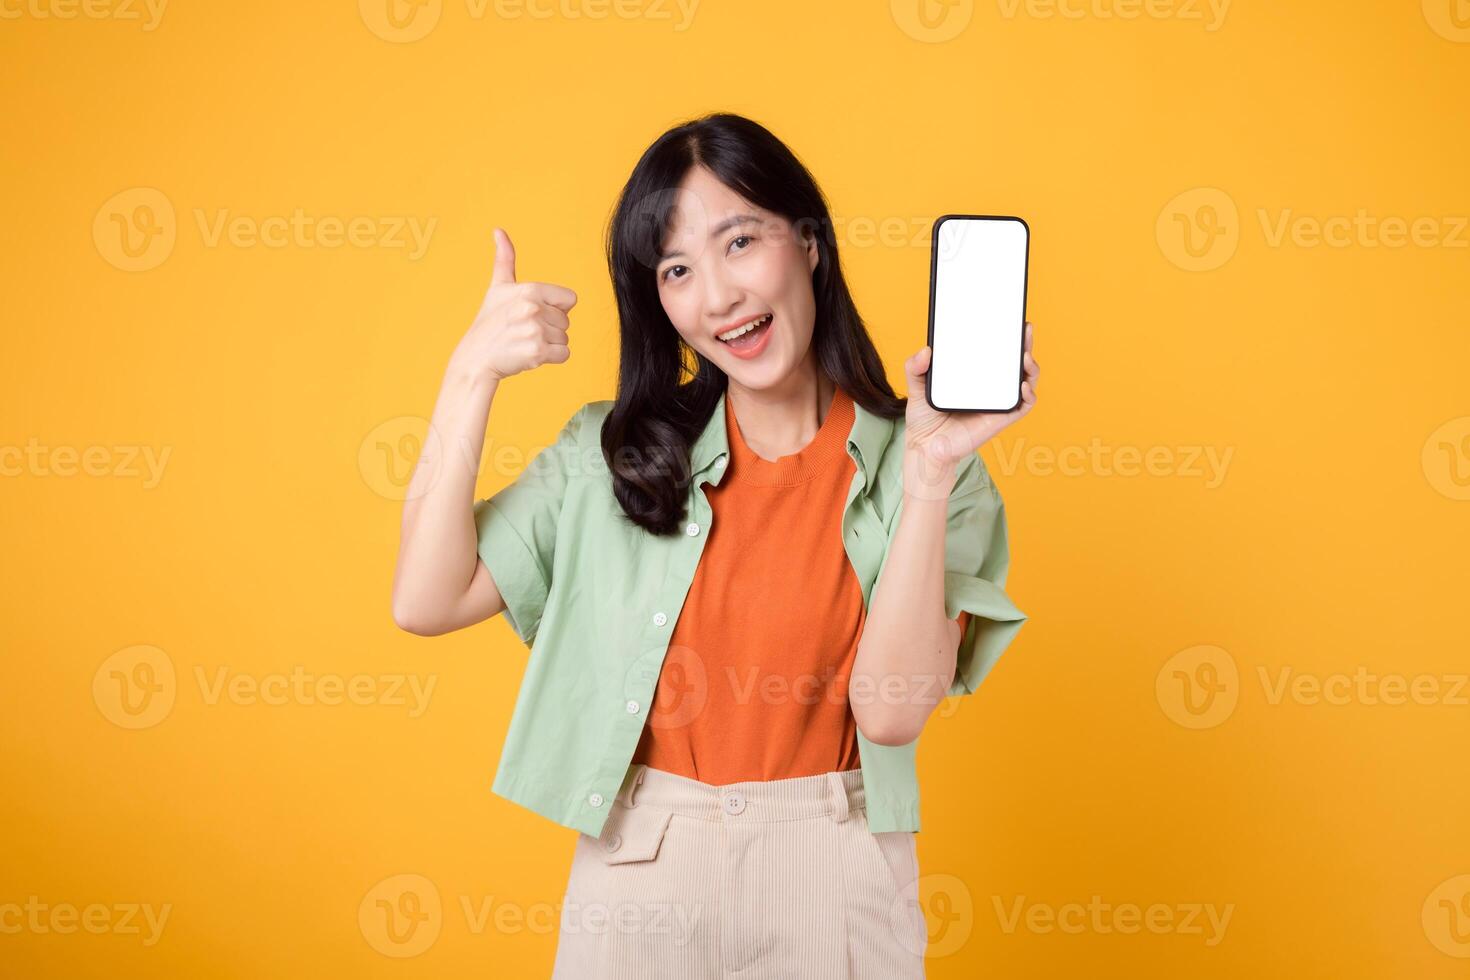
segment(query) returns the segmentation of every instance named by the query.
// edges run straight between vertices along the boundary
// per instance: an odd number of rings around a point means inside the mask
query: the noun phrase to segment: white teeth
[[[723,334],[717,335],[718,339],[727,342],[737,338],[753,330],[770,322],[772,315],[768,314],[758,319],[750,322],[738,328]]]

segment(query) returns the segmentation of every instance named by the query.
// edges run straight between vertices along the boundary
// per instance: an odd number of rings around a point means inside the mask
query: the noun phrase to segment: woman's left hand
[[[1035,405],[1039,367],[1032,353],[1034,324],[1027,322],[1024,329],[1023,360],[1024,377],[1021,386],[1021,402],[1015,409],[1004,413],[969,411],[947,412],[934,409],[924,396],[925,376],[929,370],[932,351],[927,344],[905,362],[909,391],[906,415],[906,454],[917,453],[926,469],[941,472],[952,469],[955,464],[978,449],[997,434],[1027,414]]]

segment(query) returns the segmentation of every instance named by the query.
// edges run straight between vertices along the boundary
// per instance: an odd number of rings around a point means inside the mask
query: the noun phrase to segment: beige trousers
[[[918,874],[915,835],[907,830],[873,834],[867,826],[861,770],[716,786],[638,764],[630,768],[599,838],[579,833],[563,905],[553,980],[909,980],[923,977],[928,930],[914,897]]]

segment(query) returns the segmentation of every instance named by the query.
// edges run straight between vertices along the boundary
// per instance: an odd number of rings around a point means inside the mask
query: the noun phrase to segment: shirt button
[[[738,815],[745,809],[746,801],[742,794],[737,791],[731,791],[723,797],[723,806],[726,812],[732,815]]]
[[[690,536],[696,536],[699,532],[699,527],[697,523],[689,523],[686,528],[686,534]]]
[[[589,804],[594,807],[600,807],[603,802],[602,794],[594,792],[588,798]]]
[[[654,625],[658,626],[662,626],[666,624],[668,618],[665,613],[661,612],[654,613],[653,620]]]
[[[722,456],[716,460],[714,465],[718,468],[724,468],[726,464],[726,458]]]
[[[639,703],[633,699],[626,702],[626,709],[629,714],[637,714],[639,710]]]
[[[618,850],[621,845],[622,840],[620,835],[615,834],[604,843],[604,847],[607,852],[614,852]]]

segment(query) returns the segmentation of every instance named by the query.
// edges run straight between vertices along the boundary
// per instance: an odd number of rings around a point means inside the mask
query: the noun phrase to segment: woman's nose
[[[704,298],[707,316],[718,325],[724,323],[723,319],[737,307],[741,297],[740,289],[727,278],[722,269],[714,268],[704,276],[705,292]]]

